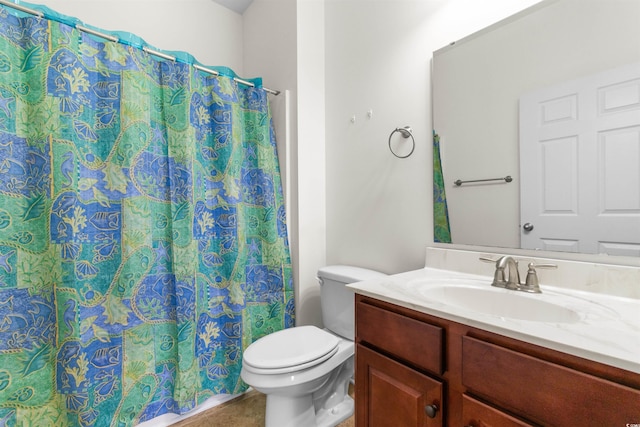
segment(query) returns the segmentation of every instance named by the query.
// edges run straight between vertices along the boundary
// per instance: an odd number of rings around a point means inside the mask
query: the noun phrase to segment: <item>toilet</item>
[[[352,415],[354,407],[353,399],[348,395],[348,387],[354,373],[354,293],[344,285],[368,279],[383,277],[383,273],[351,266],[336,265],[321,268],[318,272],[321,300],[322,316],[325,330],[314,326],[299,326],[272,333],[257,340],[244,351],[241,377],[249,386],[267,395],[266,406],[265,427],[333,427]]]

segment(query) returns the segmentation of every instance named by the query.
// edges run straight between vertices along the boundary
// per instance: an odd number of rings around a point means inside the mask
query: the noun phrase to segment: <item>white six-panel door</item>
[[[520,118],[521,248],[633,256],[640,256],[640,62],[625,67],[601,73],[530,93],[520,98]]]

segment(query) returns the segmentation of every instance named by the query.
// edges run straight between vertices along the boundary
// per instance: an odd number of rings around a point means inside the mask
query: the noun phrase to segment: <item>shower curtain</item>
[[[438,134],[434,130],[433,135],[433,193],[434,215],[434,242],[439,243],[452,243],[446,195],[440,151],[440,139]]]
[[[219,77],[194,69],[193,62],[163,60],[142,51],[142,40],[128,34],[124,43],[107,41],[75,29],[76,21],[46,9],[46,20],[0,7],[0,425],[83,426],[130,426],[166,413],[184,413],[215,394],[244,392],[246,386],[239,377],[243,349],[260,336],[293,325],[293,291],[281,185],[268,100],[257,79],[255,88],[236,84],[228,69]]]

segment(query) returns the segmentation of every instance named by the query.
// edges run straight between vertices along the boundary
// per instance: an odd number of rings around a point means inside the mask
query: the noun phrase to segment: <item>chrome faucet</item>
[[[533,293],[541,293],[537,275],[535,268],[557,268],[556,264],[539,264],[529,263],[525,283],[521,283],[520,278],[517,260],[510,256],[503,256],[496,260],[483,257],[479,260],[495,263],[496,269],[494,275],[494,279],[491,285],[497,287]]]
[[[510,256],[503,256],[496,260],[482,257],[480,260],[488,262],[495,262],[495,268],[494,279],[491,286],[516,290],[520,285],[520,279],[517,260]]]

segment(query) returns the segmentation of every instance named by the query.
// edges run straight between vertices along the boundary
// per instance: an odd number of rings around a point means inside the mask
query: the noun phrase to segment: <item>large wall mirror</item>
[[[640,258],[640,0],[545,0],[488,28],[436,51],[433,60],[433,131],[438,134],[443,186],[446,196],[452,243],[456,244],[596,254]],[[457,186],[456,181],[472,181],[497,179],[493,181],[465,182]],[[436,221],[441,221],[442,212],[435,212]]]

